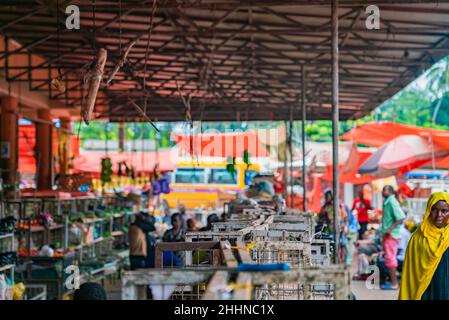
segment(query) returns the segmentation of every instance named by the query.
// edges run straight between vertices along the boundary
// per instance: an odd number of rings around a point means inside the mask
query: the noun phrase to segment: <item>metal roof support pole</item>
[[[339,110],[338,106],[339,100],[339,67],[338,36],[338,0],[332,0],[332,24],[331,22],[332,30],[332,98],[332,153],[333,175],[333,211],[334,233],[334,241],[335,245],[334,250],[334,263],[338,264],[339,262],[339,224],[338,218],[339,200],[338,154],[338,145],[339,131],[338,127],[339,121]]]
[[[306,150],[305,145],[306,113],[306,79],[305,68],[303,64],[301,66],[301,84],[302,88],[301,89],[301,107],[302,115],[301,119],[302,125],[302,138],[301,136],[302,144],[302,172],[303,194],[303,211],[307,211],[306,196]]]
[[[290,186],[290,206],[293,210],[294,206],[294,193],[293,189],[294,185],[293,178],[293,150],[292,146],[293,134],[293,106],[291,103],[289,110],[289,122],[288,139],[288,143],[290,159],[290,168],[289,172]]]

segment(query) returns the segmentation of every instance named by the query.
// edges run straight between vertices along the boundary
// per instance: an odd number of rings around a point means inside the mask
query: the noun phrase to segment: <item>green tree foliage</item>
[[[160,131],[159,137],[156,137],[156,132],[148,123],[125,123],[125,139],[131,141],[144,139],[157,140],[160,148],[167,148],[173,146],[174,142],[169,138],[172,130],[172,125],[168,124],[157,124]],[[118,140],[118,124],[98,121],[92,121],[88,127],[82,123],[80,128],[80,122],[74,122],[74,129],[75,133],[80,132],[81,142],[82,147],[85,140]]]

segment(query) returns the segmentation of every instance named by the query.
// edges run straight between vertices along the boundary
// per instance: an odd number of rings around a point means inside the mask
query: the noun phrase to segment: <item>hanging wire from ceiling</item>
[[[160,133],[159,129],[155,125],[151,119],[147,114],[148,96],[146,88],[147,78],[147,69],[148,59],[150,54],[149,52],[151,45],[154,18],[156,14],[157,8],[157,0],[153,0],[150,20],[150,24],[148,30],[147,44],[145,52],[144,67],[143,91],[144,101],[144,107],[142,108],[132,99],[128,96],[128,101],[136,110],[143,119],[150,123],[157,133]],[[142,38],[139,37],[131,43],[126,51],[124,55],[125,57],[134,44]]]
[[[122,2],[123,1],[119,0],[119,47],[120,57],[122,54]]]
[[[57,76],[53,78],[52,79],[50,85],[61,93],[61,94],[66,92],[66,88],[63,82],[63,78],[61,68],[61,63],[60,59],[61,55],[60,46],[60,38],[61,40],[60,33],[60,0],[56,0],[56,22],[57,44],[56,42],[57,50],[57,56],[56,60],[57,68]]]
[[[95,52],[96,50],[96,0],[92,0],[92,7],[93,25],[93,29],[92,31],[93,37],[92,41],[93,40],[92,46]]]
[[[149,55],[150,46],[151,44],[153,27],[154,19],[157,9],[157,1],[153,0],[153,2],[150,20],[150,26],[149,24],[147,43],[145,54],[144,69],[144,77],[143,88],[145,100],[144,105],[144,112],[146,115],[147,108],[148,98],[146,90],[147,74],[147,67]]]

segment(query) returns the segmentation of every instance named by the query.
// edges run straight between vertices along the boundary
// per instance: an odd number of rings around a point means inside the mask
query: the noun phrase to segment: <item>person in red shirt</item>
[[[364,195],[363,191],[359,191],[359,197],[355,199],[353,203],[352,210],[350,211],[357,210],[357,218],[360,226],[359,231],[359,239],[362,239],[364,233],[366,232],[368,223],[369,222],[368,211],[372,209],[370,200],[364,199]]]

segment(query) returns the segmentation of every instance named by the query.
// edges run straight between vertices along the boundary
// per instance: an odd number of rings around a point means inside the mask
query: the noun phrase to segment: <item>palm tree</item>
[[[434,124],[444,97],[448,93],[449,89],[449,56],[446,56],[433,66],[428,72],[426,77],[428,81],[427,85],[427,89],[431,92],[434,97],[439,100],[434,110],[432,121]]]

